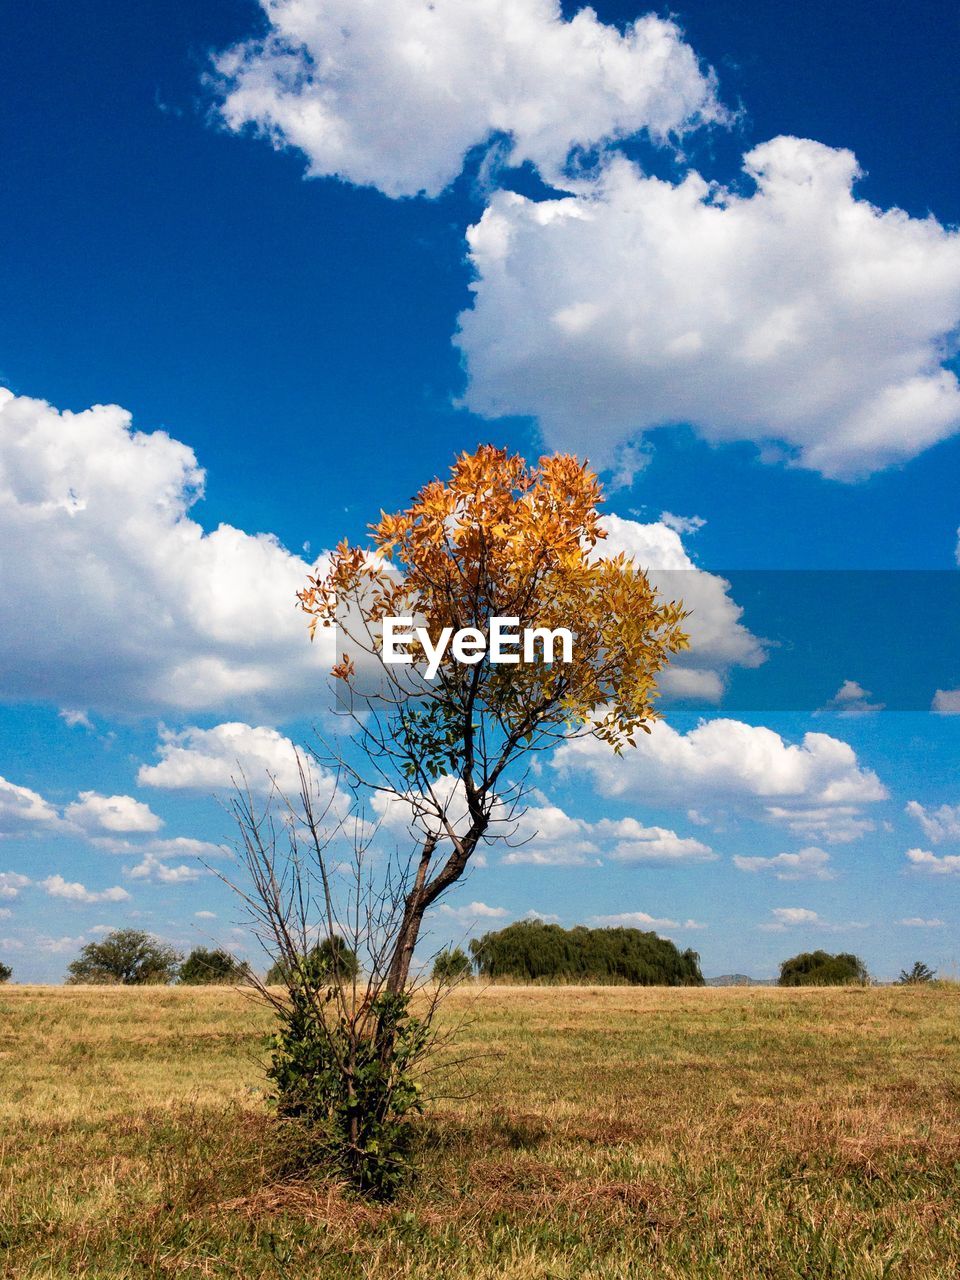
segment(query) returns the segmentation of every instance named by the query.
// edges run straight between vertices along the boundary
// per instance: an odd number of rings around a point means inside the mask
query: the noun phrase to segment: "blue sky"
[[[613,539],[657,569],[686,573],[712,627],[664,708],[667,725],[650,757],[624,771],[587,757],[549,762],[538,779],[539,861],[504,861],[495,849],[432,924],[436,942],[538,910],[567,924],[634,914],[701,952],[705,972],[773,973],[779,958],[810,946],[857,950],[881,977],[918,958],[956,967],[960,860],[956,592],[960,415],[955,377],[960,298],[960,141],[952,97],[960,29],[947,6],[692,4],[650,19],[632,5],[597,4],[595,17],[539,0],[472,0],[459,6],[312,0],[302,6],[313,71],[291,80],[290,28],[271,33],[258,3],[38,4],[8,14],[0,73],[4,190],[0,218],[0,568],[0,954],[20,979],[54,980],[96,928],[135,922],[185,946],[216,940],[243,947],[229,893],[199,866],[231,832],[213,792],[237,757],[276,764],[321,711],[322,661],[288,603],[308,564],[483,440],[524,452],[570,447],[606,468]],[[900,570],[895,576],[787,572]]]

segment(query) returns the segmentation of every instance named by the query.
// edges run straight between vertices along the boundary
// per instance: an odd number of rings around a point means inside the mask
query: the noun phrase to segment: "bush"
[[[167,984],[176,978],[181,955],[173,949],[154,937],[138,930],[114,930],[100,941],[88,944],[82,949],[79,957],[68,966],[68,982],[72,984],[119,984],[128,985]]]
[[[912,985],[930,983],[935,977],[937,971],[930,969],[924,962],[916,961],[910,970],[902,970],[897,981],[897,985]]]
[[[452,950],[444,950],[436,956],[432,971],[432,979],[437,982],[451,984],[461,980],[470,974],[472,970],[472,962],[465,952],[459,947]]]
[[[630,928],[589,929],[581,926],[568,930],[538,921],[521,921],[470,942],[470,949],[479,972],[487,978],[511,978],[527,981],[589,982],[641,985],[700,986],[704,984],[697,953],[691,950],[680,952],[673,943],[653,933]]]
[[[241,963],[223,949],[210,950],[198,946],[189,955],[180,967],[178,980],[180,984],[190,985],[217,984],[225,985],[243,982],[249,974],[249,967],[245,962]]]
[[[822,950],[809,953],[802,953],[783,962],[778,982],[780,986],[835,986],[866,983],[870,980],[865,965],[859,957],[849,953],[840,953],[833,955]]]
[[[390,1200],[410,1174],[409,1160],[414,1133],[410,1120],[422,1110],[421,1092],[413,1077],[414,1067],[429,1044],[429,1024],[409,1015],[409,996],[384,993],[371,1003],[367,1023],[376,1033],[366,1035],[356,1019],[329,1016],[330,1001],[317,1001],[318,991],[307,984],[288,983],[289,1003],[278,1009],[281,1029],[271,1038],[272,1058],[266,1074],[275,1084],[274,1100],[279,1115],[293,1126],[287,1136],[291,1167],[298,1170],[307,1164],[338,1167],[355,1188],[377,1199]]]
[[[339,936],[332,934],[315,947],[302,959],[303,972],[315,985],[321,985],[329,979],[344,982],[352,980],[360,971],[356,952]],[[279,960],[272,965],[265,978],[266,986],[287,985],[286,962]]]
[[[12,968],[0,962],[0,984],[7,982],[12,978],[13,972]]]

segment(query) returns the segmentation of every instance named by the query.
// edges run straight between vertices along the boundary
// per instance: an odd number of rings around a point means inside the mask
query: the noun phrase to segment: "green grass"
[[[421,1179],[396,1205],[382,1209],[353,1200],[332,1183],[283,1181],[276,1173],[283,1162],[263,1093],[262,1042],[270,1016],[250,999],[226,989],[1,988],[0,993],[0,1275],[14,1277],[286,1277],[290,1280],[389,1277],[723,1280],[799,1277],[829,1280],[957,1280],[960,1268],[960,989],[936,988],[805,990],[748,989],[500,988],[455,994],[445,1016],[469,1016],[459,1047],[469,1057],[462,1078],[451,1072],[437,1086],[462,1096],[435,1103],[425,1124]]]

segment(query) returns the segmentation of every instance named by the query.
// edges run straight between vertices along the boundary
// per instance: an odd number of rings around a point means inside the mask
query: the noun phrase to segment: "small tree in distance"
[[[220,948],[209,950],[203,947],[195,947],[179,968],[178,982],[183,985],[229,985],[242,982],[249,976],[249,965],[239,962],[226,951]]]
[[[897,985],[909,985],[924,984],[933,981],[936,975],[936,970],[931,969],[924,962],[916,961],[910,970],[902,970],[897,981]]]
[[[0,984],[7,982],[13,977],[13,969],[9,966],[0,962]]]
[[[356,951],[338,934],[332,934],[307,952],[303,958],[303,967],[320,985],[335,980],[342,983],[353,979],[359,974],[359,963]],[[290,966],[281,959],[273,964],[266,975],[265,981],[268,986],[281,986],[288,979]]]
[[[177,975],[181,954],[158,939],[137,929],[114,930],[98,942],[92,942],[83,947],[79,957],[68,966],[68,983],[73,984],[161,985],[170,983]]]
[[[432,979],[436,982],[451,985],[469,976],[472,972],[472,962],[461,947],[442,951],[436,956],[432,969]]]
[[[866,967],[860,958],[850,953],[830,954],[820,949],[810,953],[801,953],[783,962],[778,982],[780,986],[821,986],[864,985],[870,980]]]

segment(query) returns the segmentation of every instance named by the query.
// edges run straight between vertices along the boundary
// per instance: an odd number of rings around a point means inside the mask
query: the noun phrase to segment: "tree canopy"
[[[441,951],[435,958],[432,970],[432,979],[437,982],[450,984],[456,982],[472,973],[472,963],[470,958],[461,947]]]
[[[801,953],[781,963],[779,986],[825,986],[863,984],[870,980],[866,967],[860,958],[850,953],[831,954],[821,950],[808,953]]]
[[[526,981],[562,981],[645,985],[702,986],[704,981],[699,966],[699,956],[693,950],[679,951],[673,942],[654,933],[631,928],[605,928],[591,929],[581,926],[570,929],[537,921],[520,921],[470,942],[470,949],[480,974],[489,978],[511,978]]]
[[[9,966],[0,962],[0,984],[7,982],[13,977],[13,969]]]
[[[186,985],[221,984],[226,985],[242,982],[249,972],[249,965],[238,961],[226,951],[220,948],[210,950],[203,947],[195,947],[179,968],[178,983]]]
[[[114,930],[98,942],[92,942],[83,947],[78,958],[68,966],[68,982],[74,984],[117,984],[130,985],[167,984],[176,978],[181,955],[177,951],[151,935],[134,929]]]
[[[309,951],[304,958],[288,962],[282,959],[275,962],[268,971],[265,981],[267,985],[283,985],[289,980],[296,981],[297,975],[296,971],[299,967],[310,984],[321,986],[332,980],[343,982],[352,980],[359,972],[359,963],[356,951],[340,936],[333,934],[324,939]]]

